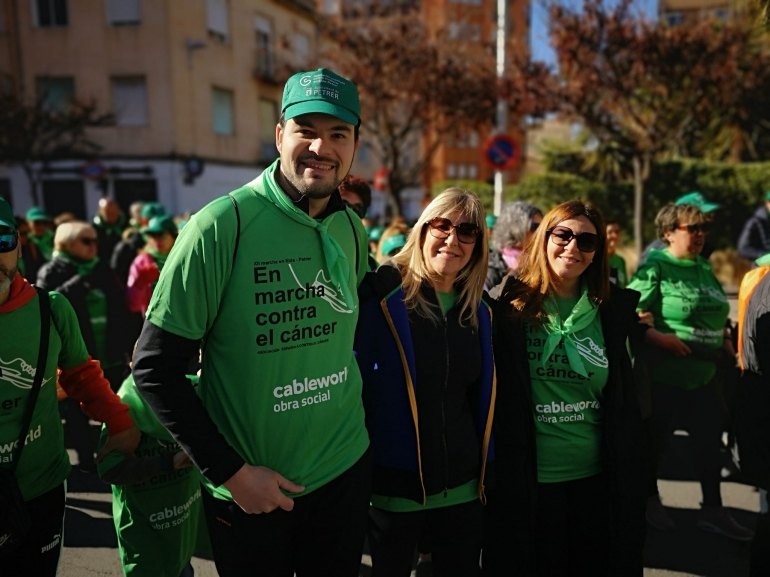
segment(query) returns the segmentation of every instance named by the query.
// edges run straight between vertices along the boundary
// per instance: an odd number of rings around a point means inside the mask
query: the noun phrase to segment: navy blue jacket
[[[482,301],[478,310],[479,330],[473,329],[467,321],[462,326],[459,320],[459,307],[453,307],[439,325],[406,309],[399,270],[386,264],[375,273],[369,273],[359,289],[360,313],[354,348],[363,379],[363,398],[374,461],[373,494],[407,498],[424,504],[426,497],[479,479],[478,495],[485,502],[485,482],[490,479],[490,465],[494,458],[492,427],[496,389],[496,381],[492,345],[492,315],[490,306]],[[422,289],[427,298],[436,303],[436,295],[432,288],[426,286]]]

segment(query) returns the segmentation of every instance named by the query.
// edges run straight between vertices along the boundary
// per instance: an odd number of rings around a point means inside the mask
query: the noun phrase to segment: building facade
[[[317,39],[314,4],[309,0],[0,0],[0,89],[17,94],[27,103],[43,97],[45,107],[53,111],[66,107],[70,99],[96,103],[100,111],[114,114],[114,124],[89,130],[88,137],[102,147],[97,158],[63,160],[34,166],[40,179],[40,203],[53,215],[68,210],[85,219],[92,215],[101,196],[113,196],[125,210],[134,200],[157,200],[175,214],[198,210],[208,202],[248,182],[277,157],[275,134],[284,80],[309,64]],[[17,213],[22,213],[34,203],[28,178],[18,166],[0,167],[0,193],[9,198]]]

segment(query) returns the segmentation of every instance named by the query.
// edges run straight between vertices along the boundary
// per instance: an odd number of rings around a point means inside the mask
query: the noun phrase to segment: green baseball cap
[[[678,198],[675,202],[676,205],[690,204],[698,207],[702,212],[706,213],[711,212],[720,208],[719,204],[708,202],[701,192],[693,191]]]
[[[387,256],[391,256],[391,252],[397,249],[401,249],[406,244],[407,240],[406,235],[402,234],[396,234],[389,237],[383,242],[381,246],[381,250],[382,254]]]
[[[8,227],[15,231],[17,230],[16,221],[14,214],[12,209],[8,203],[4,198],[0,197],[0,226]]]
[[[369,232],[368,239],[371,241],[379,241],[384,231],[384,228],[380,226],[376,226],[371,228]]]
[[[144,218],[150,219],[154,217],[162,216],[166,215],[166,211],[164,207],[159,203],[155,202],[146,202],[142,208],[141,217]]]
[[[31,207],[27,212],[25,216],[27,221],[48,221],[52,220],[50,216],[46,212],[43,208],[39,207]]]
[[[492,214],[488,214],[485,218],[486,226],[491,229],[495,226],[498,217]]]
[[[770,190],[767,190],[765,194],[765,199],[766,201],[770,201]]]
[[[297,73],[289,79],[284,88],[281,111],[286,120],[305,114],[314,113],[321,113],[333,116],[355,126],[360,123],[360,103],[356,85],[351,81],[342,77],[327,69],[321,68],[315,71]]]
[[[161,233],[167,231],[173,233],[177,233],[177,227],[172,216],[165,214],[164,215],[151,218],[147,226],[144,230],[145,233]]]

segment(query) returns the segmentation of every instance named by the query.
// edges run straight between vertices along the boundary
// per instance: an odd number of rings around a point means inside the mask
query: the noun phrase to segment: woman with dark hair
[[[492,250],[489,255],[488,270],[486,278],[485,287],[490,290],[499,285],[508,271],[518,268],[519,258],[526,244],[532,236],[542,220],[543,216],[539,208],[522,201],[516,201],[506,205],[497,219],[492,234]]]
[[[428,534],[435,575],[469,577],[478,574],[488,462],[493,459],[491,434],[495,392],[490,306],[482,300],[487,250],[487,238],[482,203],[470,193],[452,187],[436,197],[423,212],[402,250],[374,273],[369,273],[360,291],[361,307],[354,348],[363,379],[363,398],[374,461],[373,482],[368,534],[372,556],[374,577],[409,577],[419,538]]]
[[[526,248],[516,275],[507,277],[497,304],[497,329],[494,346],[499,384],[495,417],[496,490],[490,493],[485,527],[483,568],[485,575],[522,575],[544,577],[610,576],[643,575],[642,553],[645,531],[644,512],[647,495],[645,433],[633,385],[631,364],[625,345],[629,328],[636,324],[637,293],[610,286],[604,221],[596,209],[579,201],[568,201],[548,212]]]

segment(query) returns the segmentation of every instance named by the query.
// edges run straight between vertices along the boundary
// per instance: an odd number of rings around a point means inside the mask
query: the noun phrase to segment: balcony
[[[258,48],[255,52],[254,78],[259,81],[266,84],[276,86],[283,85],[292,75],[306,68],[297,64],[295,55],[291,51],[287,50]]]

